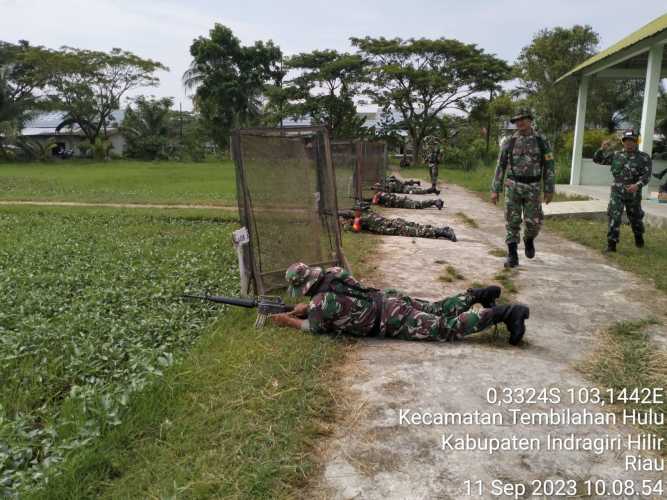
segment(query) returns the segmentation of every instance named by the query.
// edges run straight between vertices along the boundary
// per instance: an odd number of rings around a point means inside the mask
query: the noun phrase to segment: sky
[[[51,48],[66,46],[106,51],[116,46],[165,64],[171,71],[159,73],[160,87],[140,90],[143,94],[174,97],[176,108],[181,102],[184,109],[191,109],[191,103],[181,84],[181,76],[190,63],[189,46],[195,38],[206,35],[216,22],[231,28],[244,44],[251,44],[256,40],[274,40],[286,55],[317,49],[351,50],[350,37],[377,36],[409,38],[455,38],[463,42],[474,44],[512,63],[540,29],[589,23],[600,36],[603,49],[667,11],[666,0],[644,0],[630,3],[625,0],[516,0],[512,1],[470,0],[369,0],[338,0],[334,1],[312,0],[217,0],[0,0],[0,39],[14,43],[21,39]]]

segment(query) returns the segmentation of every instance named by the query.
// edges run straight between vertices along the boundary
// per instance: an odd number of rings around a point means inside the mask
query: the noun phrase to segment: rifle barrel
[[[183,294],[184,297],[193,298],[219,303],[248,308],[252,308],[257,307],[257,301],[254,299],[246,299],[233,297],[229,297],[213,295],[199,295]]]

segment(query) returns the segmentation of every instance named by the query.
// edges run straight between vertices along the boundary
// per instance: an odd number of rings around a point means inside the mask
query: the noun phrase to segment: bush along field
[[[16,495],[38,485],[67,458],[121,423],[121,416],[133,394],[161,376],[164,370],[181,358],[208,328],[223,309],[212,305],[187,303],[179,296],[185,291],[212,291],[233,294],[237,292],[236,262],[229,235],[236,224],[218,213],[199,211],[114,211],[94,210],[5,208],[0,210],[0,298],[3,305],[0,311],[0,495]]]

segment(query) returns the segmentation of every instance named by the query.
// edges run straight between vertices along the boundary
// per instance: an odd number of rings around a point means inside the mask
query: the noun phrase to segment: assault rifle
[[[213,295],[199,295],[183,294],[183,297],[205,300],[217,303],[247,308],[257,308],[257,318],[255,324],[255,328],[262,328],[265,324],[268,317],[275,314],[290,312],[294,309],[294,305],[289,305],[284,303],[282,298],[277,296],[260,296],[253,298],[245,298],[229,297]]]

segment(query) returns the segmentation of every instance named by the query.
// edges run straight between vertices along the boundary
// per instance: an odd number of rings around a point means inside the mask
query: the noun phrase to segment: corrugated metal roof
[[[610,56],[629,48],[641,41],[667,30],[667,14],[664,14],[629,35],[618,42],[603,50],[577,66],[559,78],[556,83],[568,77],[573,75],[590,66],[605,59]]]
[[[63,120],[66,113],[61,111],[56,111],[52,112],[42,113],[34,117],[25,124],[25,129],[38,129],[42,128],[51,129],[55,129]],[[120,124],[124,118],[125,112],[123,109],[112,111],[112,117],[114,121]]]

